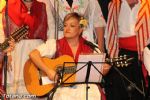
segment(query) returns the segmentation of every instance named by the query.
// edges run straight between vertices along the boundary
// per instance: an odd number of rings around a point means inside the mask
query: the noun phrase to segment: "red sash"
[[[119,38],[119,48],[127,49],[133,51],[137,51],[137,47],[136,36],[133,36],[129,37],[125,37],[121,38],[123,37]]]

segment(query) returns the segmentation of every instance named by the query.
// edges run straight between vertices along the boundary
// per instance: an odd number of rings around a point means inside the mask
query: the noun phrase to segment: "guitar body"
[[[24,79],[26,87],[26,88],[30,94],[33,94],[39,96],[43,96],[47,94],[47,93],[53,89],[54,85],[54,83],[45,85],[40,84],[39,74],[39,70],[38,69],[33,62],[29,59],[25,64],[24,69]],[[56,59],[42,58],[43,62],[47,65],[49,69],[53,69],[55,72],[57,69],[57,67],[63,66],[64,62],[70,62],[74,62],[74,59],[72,57],[65,55],[64,56],[60,56],[60,57]],[[75,78],[75,75],[74,75],[65,82],[74,82]],[[65,66],[65,67],[69,67],[74,66],[76,65],[73,63],[66,63]],[[64,76],[63,80],[64,80],[72,74],[64,74]],[[42,76],[45,76],[45,73],[42,72]]]

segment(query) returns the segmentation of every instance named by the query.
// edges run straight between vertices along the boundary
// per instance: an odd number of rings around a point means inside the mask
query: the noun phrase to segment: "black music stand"
[[[58,87],[65,86],[67,85],[72,86],[76,84],[86,84],[86,100],[88,100],[88,91],[89,87],[88,84],[98,84],[102,83],[100,81],[100,79],[95,81],[91,81],[90,76],[90,75],[94,73],[91,73],[91,70],[92,68],[95,69],[95,74],[97,70],[97,72],[99,75],[99,76],[103,77],[103,75],[99,68],[98,69],[96,65],[95,67],[95,64],[99,65],[103,63],[106,63],[102,61],[96,62],[88,61],[84,62],[77,62],[79,63],[71,62],[64,62],[63,67],[59,69],[58,68],[59,80],[57,84],[56,84],[52,91],[49,92],[49,95],[48,100],[52,100],[53,98],[53,96],[56,91]],[[86,72],[85,79],[81,81],[81,80],[77,82],[67,82],[70,78],[74,77],[72,76],[74,75],[78,73],[79,73],[79,71],[83,70],[81,69],[86,69]],[[77,64],[82,64],[79,69],[74,70],[74,72],[64,79],[64,75],[68,74],[70,72],[66,72],[67,69],[71,67],[72,67],[72,68],[68,70],[71,70],[75,68],[77,68]],[[72,64],[76,65],[75,66],[66,67],[66,65],[68,66],[68,64],[74,65]],[[103,59],[104,61],[104,58]]]

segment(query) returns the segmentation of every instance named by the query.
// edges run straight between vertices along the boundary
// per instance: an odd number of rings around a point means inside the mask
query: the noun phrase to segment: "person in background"
[[[150,98],[150,64],[149,60],[150,54],[150,40],[149,38],[147,45],[144,49],[143,60],[144,58],[144,63],[145,67],[148,72],[148,89],[146,95],[146,99],[144,100],[149,100]]]
[[[59,39],[63,37],[63,20],[66,14],[73,12],[76,12],[82,15],[87,19],[88,19],[88,25],[86,29],[83,33],[83,38],[92,42],[98,43],[99,49],[104,52],[104,28],[106,24],[102,13],[101,9],[97,0],[39,0],[37,1],[45,2],[47,7],[48,23],[49,28],[52,28],[49,31],[49,38]],[[58,7],[56,6],[59,5]]]
[[[115,71],[115,67],[111,70],[109,74],[107,74],[107,78],[110,85],[106,87],[107,100],[142,100],[144,99],[145,91],[145,82],[147,81],[144,81],[143,76],[146,77],[147,71],[146,71],[144,66],[143,65],[143,52],[144,48],[147,44],[147,41],[150,36],[150,12],[149,8],[150,2],[149,0],[112,0],[109,5],[109,9],[107,25],[106,30],[106,46],[108,53],[108,54],[111,58],[116,57],[122,55],[127,55],[134,58],[129,66],[121,68],[121,67],[118,68],[121,73],[123,74],[139,88],[142,92],[139,92],[136,88],[131,86],[130,83],[117,72]]]
[[[14,49],[15,45],[14,40],[13,39],[9,41],[9,47],[5,49],[7,50],[1,51],[0,52],[0,87],[2,87],[2,68],[3,64],[2,66],[3,60],[3,58],[6,53],[12,51]],[[5,37],[3,26],[4,28],[2,20],[3,13],[5,12],[5,8],[4,10],[6,4],[5,0],[0,0],[0,44],[4,42],[5,38]]]
[[[3,77],[2,79],[3,75],[3,67],[4,55],[8,54],[6,53],[12,51],[14,49],[15,45],[14,41],[12,38],[9,42],[9,47],[4,50],[5,51],[0,51],[0,99],[3,100],[4,100],[4,98],[3,96],[5,92],[4,87],[2,83]],[[5,10],[4,9],[6,4],[5,0],[0,0],[0,46],[2,42],[3,43],[5,39],[4,29],[3,28],[2,17]],[[6,100],[6,97],[5,99]]]
[[[64,24],[64,37],[60,39],[56,40],[54,39],[50,39],[45,43],[41,45],[31,52],[29,56],[30,56],[30,58],[38,68],[45,72],[50,80],[54,80],[55,74],[56,76],[56,71],[52,69],[49,69],[41,59],[41,57],[46,56],[52,58],[53,58],[55,54],[55,57],[59,57],[64,55],[68,55],[72,57],[76,63],[77,61],[78,63],[78,58],[80,54],[90,54],[94,52],[94,50],[90,48],[90,46],[86,44],[85,43],[86,40],[82,37],[83,27],[81,26],[85,26],[83,24],[81,25],[80,23],[82,19],[80,15],[79,14],[74,12],[75,13],[70,13],[65,16],[63,24]],[[85,100],[85,89],[86,85],[81,84],[79,85],[75,85],[75,88],[71,87],[65,87],[58,89],[58,91],[54,96],[54,100],[76,100],[80,98],[80,99]],[[101,99],[101,95],[97,86],[98,85],[92,84],[90,84],[89,87],[89,100],[105,100],[104,95],[103,96],[102,95],[103,99]],[[103,69],[102,73],[104,74],[108,73],[108,72],[110,68],[111,67],[106,65]],[[99,53],[101,53],[100,50]],[[102,94],[102,89],[101,92]]]
[[[28,94],[28,93],[25,87],[23,76],[23,71],[24,65],[28,57],[29,52],[39,45],[40,44],[47,40],[47,22],[46,5],[43,3],[39,2],[35,0],[8,0],[8,23],[9,33],[15,32],[14,31],[15,29],[25,25],[29,26],[28,34],[27,35],[27,39],[24,39],[17,43],[15,48],[13,52],[10,52],[9,59],[8,59],[10,67],[11,70],[8,72],[7,79],[7,93],[10,94],[18,94],[16,95]],[[3,21],[5,25],[6,26],[5,20],[6,20],[5,16],[4,15]],[[5,32],[6,34],[6,27],[5,28],[4,26]]]

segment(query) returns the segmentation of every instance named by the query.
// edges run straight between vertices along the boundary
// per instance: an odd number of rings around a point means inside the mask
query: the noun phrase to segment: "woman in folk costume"
[[[68,55],[73,58],[75,62],[78,62],[79,55],[82,54],[89,54],[94,53],[94,50],[89,47],[89,45],[85,44],[85,42],[86,40],[82,37],[83,27],[81,27],[85,25],[81,24],[80,24],[82,17],[76,13],[68,13],[64,19],[64,37],[58,40],[50,39],[45,43],[41,45],[31,52],[30,55],[31,60],[33,61],[36,66],[37,67],[47,74],[47,75],[50,80],[54,80],[56,73],[56,71],[46,65],[41,58],[42,57],[44,56],[52,58],[55,54],[55,57],[59,57],[64,55]],[[77,85],[59,88],[54,95],[54,100],[80,100],[78,99],[85,100],[86,98],[86,85],[84,84],[79,84]],[[89,84],[89,92],[88,96],[89,100],[104,100],[106,99],[104,98],[101,99],[101,95],[97,86],[98,85],[93,84]],[[110,67],[109,66],[105,66],[103,69],[102,73],[105,74],[108,72]],[[102,97],[104,97],[103,95]],[[100,51],[99,52],[100,54]]]
[[[2,18],[5,12],[5,8],[6,2],[5,0],[0,0],[0,43],[3,43],[5,39],[4,27],[3,24],[2,19],[4,18]],[[2,67],[3,54],[7,52],[12,51],[12,48],[11,47],[14,47],[14,40],[10,40],[12,41],[9,43],[12,43],[8,45],[10,45],[10,48],[3,51],[3,53],[0,49],[0,71]],[[1,84],[2,78],[0,75],[0,86]],[[1,74],[1,70],[0,72]]]
[[[9,31],[10,33],[14,32],[15,29],[20,27],[24,25],[28,25],[29,27],[28,33],[27,35],[27,39],[24,39],[17,43],[14,51],[12,52],[10,57],[9,55],[9,63],[11,63],[11,68],[12,70],[8,72],[7,89],[7,93],[10,94],[27,94],[27,92],[24,83],[23,75],[23,71],[24,65],[28,57],[29,52],[35,48],[37,46],[47,40],[47,22],[46,7],[44,3],[41,3],[35,0],[8,0],[8,19]],[[10,62],[11,58],[12,60],[12,62]],[[5,21],[5,18],[4,19]]]
[[[146,71],[144,66],[143,65],[143,50],[146,45],[147,45],[147,41],[150,36],[150,0],[112,0],[109,5],[108,24],[107,22],[106,33],[106,47],[108,51],[109,56],[113,58],[114,57],[125,54],[131,56],[129,57],[134,57],[133,61],[131,63],[128,67],[124,68],[118,68],[119,70],[141,90],[141,92],[140,92],[136,89],[135,88],[130,90],[131,87],[129,82],[128,82],[123,78],[114,70],[110,71],[110,73],[107,78],[108,78],[109,82],[111,85],[106,88],[106,94],[108,95],[107,99],[110,100],[130,100],[128,99],[135,100],[143,100],[144,94],[144,88],[145,84],[143,81],[143,74],[145,78],[146,77],[147,71]]]
[[[14,47],[14,41],[11,41],[9,45],[9,48],[3,51],[4,52],[0,51],[0,99],[3,100],[4,100],[4,94],[5,94],[2,83],[2,79],[3,67],[2,68],[3,64],[2,66],[4,54],[7,52],[13,51],[12,50]],[[4,27],[2,21],[2,17],[5,11],[5,9],[4,9],[6,4],[5,0],[0,0],[0,43],[3,43],[5,39]]]
[[[97,0],[39,0],[37,1],[46,2],[47,6],[48,24],[49,28],[51,28],[51,30],[49,30],[50,34],[50,36],[48,37],[52,38],[61,39],[59,38],[63,37],[63,20],[66,14],[70,13],[71,12],[76,12],[83,15],[84,17],[88,19],[88,22],[89,24],[87,28],[83,33],[83,37],[88,40],[92,42],[98,42],[99,48],[103,51],[104,51],[104,33],[105,21],[102,14],[101,9]],[[55,23],[55,20],[57,20],[57,23]],[[57,15],[54,14],[56,13]],[[57,34],[58,32],[58,36]],[[97,40],[98,38],[98,41]]]

